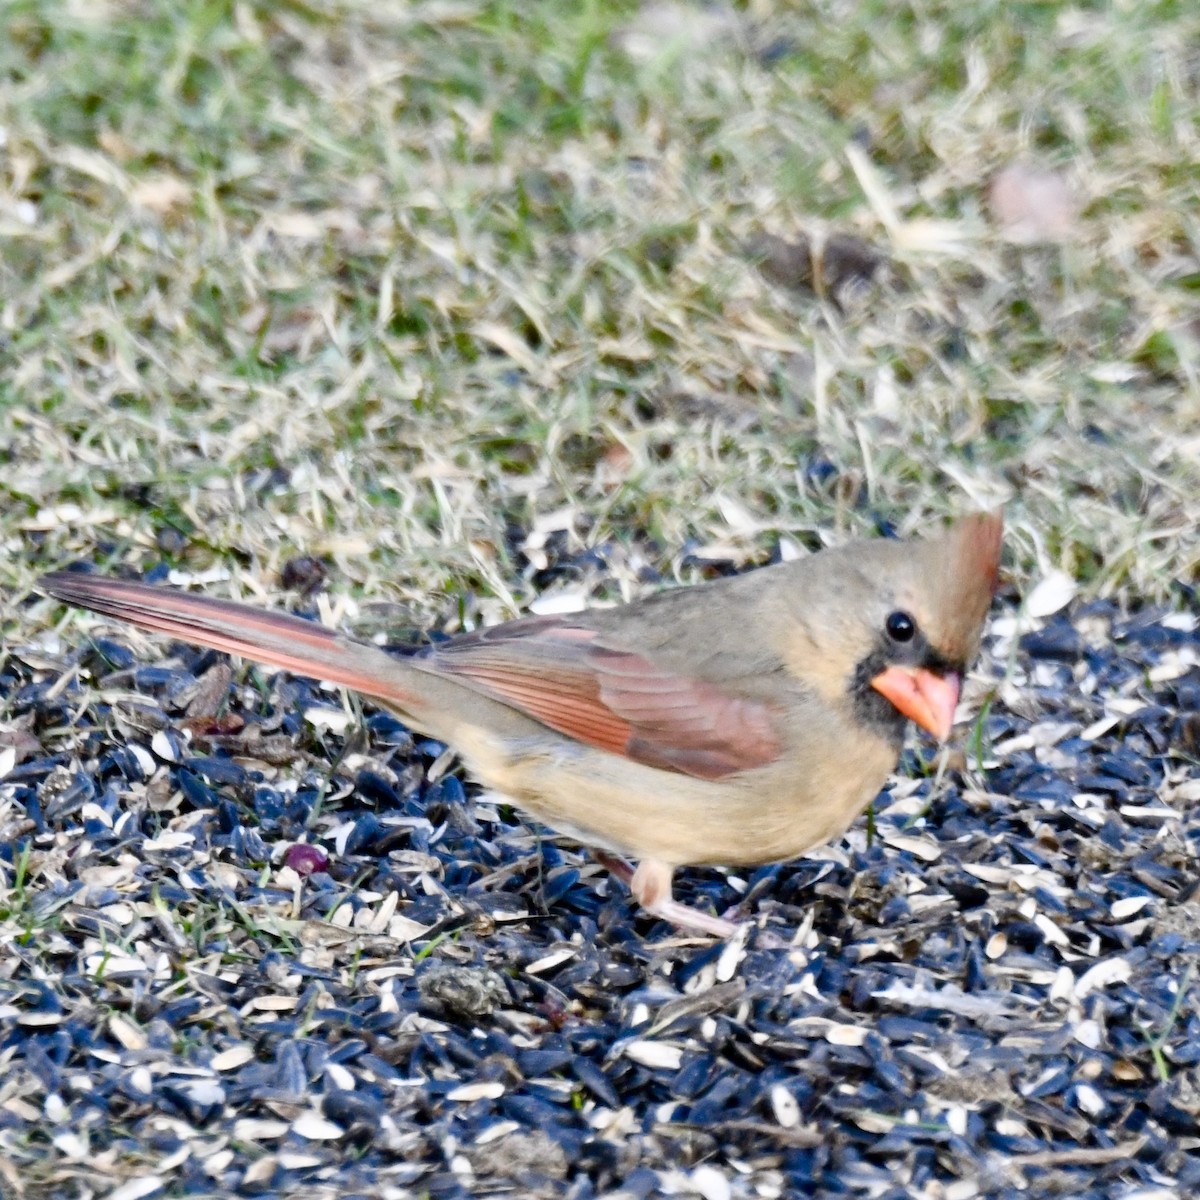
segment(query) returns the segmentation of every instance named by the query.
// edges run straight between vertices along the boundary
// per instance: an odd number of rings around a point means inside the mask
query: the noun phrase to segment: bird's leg
[[[634,868],[622,858],[603,851],[593,851],[593,856],[616,877],[628,885],[635,900],[648,914],[658,917],[679,928],[695,930],[722,938],[731,936],[739,927],[734,923],[690,907],[674,900],[672,890],[673,868],[658,860],[644,859]]]
[[[627,886],[631,886],[634,873],[634,867],[622,857],[600,849],[592,849],[590,852],[592,857],[615,877]]]
[[[721,938],[735,934],[739,925],[683,904],[674,899],[672,887],[673,867],[658,860],[642,859],[633,873],[630,888],[635,899],[647,912],[681,928],[697,930]]]

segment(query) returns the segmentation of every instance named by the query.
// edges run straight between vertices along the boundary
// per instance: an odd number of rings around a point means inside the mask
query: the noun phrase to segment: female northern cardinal
[[[70,572],[47,574],[39,584],[51,596],[197,643],[356,689],[393,710],[416,729],[459,748],[470,772],[549,825],[593,847],[637,858],[637,869],[603,854],[647,911],[677,924],[724,936],[736,926],[673,900],[672,871],[683,864],[751,865],[788,859],[844,831],[878,792],[898,758],[908,717],[943,741],[951,731],[962,673],[975,653],[997,578],[1002,531],[1000,514],[977,514],[926,540],[857,542],[807,558],[660,594],[628,605],[569,616],[530,617],[483,629],[397,656],[301,618],[152,586]]]

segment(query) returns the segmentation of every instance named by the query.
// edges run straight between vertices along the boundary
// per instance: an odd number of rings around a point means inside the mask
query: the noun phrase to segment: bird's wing
[[[773,712],[766,703],[733,694],[727,689],[658,664],[651,655],[622,649],[606,640],[599,632],[569,618],[539,617],[497,626],[434,646],[412,661],[413,666],[459,679],[525,713],[557,731],[592,746],[647,764],[700,778],[715,779],[772,762],[781,750]]]

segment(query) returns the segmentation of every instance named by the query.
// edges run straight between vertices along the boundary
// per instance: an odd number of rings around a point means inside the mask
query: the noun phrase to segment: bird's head
[[[997,583],[1003,520],[998,512],[968,516],[932,539],[861,541],[822,555],[821,587],[807,589],[801,623],[813,651],[802,655],[807,667],[799,671],[831,702],[848,698],[861,720],[897,743],[902,739],[905,719],[911,720],[943,741],[950,735],[964,671],[978,649],[983,624]]]

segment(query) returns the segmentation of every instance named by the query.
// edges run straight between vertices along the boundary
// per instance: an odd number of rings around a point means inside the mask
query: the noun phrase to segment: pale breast
[[[483,783],[511,797],[518,806],[554,829],[589,845],[671,864],[746,866],[791,859],[843,832],[877,794],[894,763],[895,752],[868,737],[841,756],[809,756],[719,780],[703,780],[644,765],[561,738],[540,736],[513,743],[475,730],[467,766]]]

